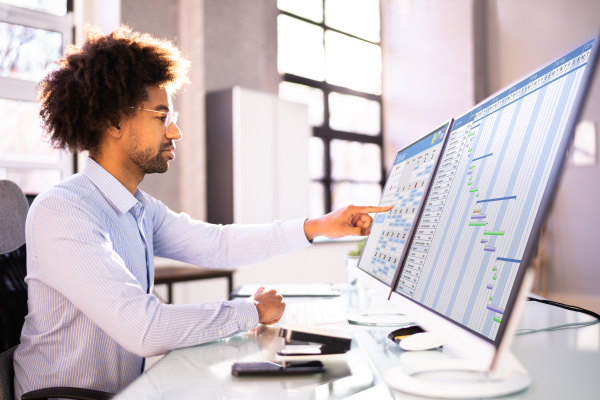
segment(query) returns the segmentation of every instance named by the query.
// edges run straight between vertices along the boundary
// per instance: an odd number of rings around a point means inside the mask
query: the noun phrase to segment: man
[[[145,174],[166,172],[175,155],[175,142],[182,138],[174,119],[171,97],[186,82],[189,63],[171,42],[132,32],[124,26],[107,36],[90,27],[83,48],[71,47],[56,69],[41,82],[39,96],[43,125],[54,147],[74,151],[89,150],[90,155],[82,171],[38,196],[31,208],[26,224],[29,313],[22,330],[21,343],[15,354],[15,388],[17,399],[25,392],[45,387],[64,386],[80,387],[116,393],[142,373],[145,357],[163,354],[172,349],[200,344],[254,328],[258,323],[269,324],[279,321],[286,305],[275,291],[258,290],[248,301],[179,305],[161,305],[151,293],[154,271],[153,259],[155,255],[209,267],[229,268],[261,261],[307,246],[316,235],[336,237],[368,234],[371,220],[367,213],[386,211],[390,208],[351,206],[314,220],[276,221],[271,225],[231,226],[211,225],[168,210],[161,202],[137,189]]]

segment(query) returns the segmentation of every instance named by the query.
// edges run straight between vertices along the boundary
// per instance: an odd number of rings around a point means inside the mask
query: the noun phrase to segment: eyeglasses
[[[165,129],[168,131],[171,124],[171,122],[176,123],[177,121],[178,113],[173,111],[166,112],[147,109],[134,107],[130,107],[128,108],[136,109],[153,112],[156,113],[163,114],[165,119],[164,122]]]

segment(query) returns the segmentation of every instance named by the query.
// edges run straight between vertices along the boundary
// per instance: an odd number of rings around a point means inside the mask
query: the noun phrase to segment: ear
[[[122,137],[122,133],[120,125],[122,124],[120,123],[115,126],[109,120],[109,126],[106,131],[109,135],[116,139],[120,139]]]

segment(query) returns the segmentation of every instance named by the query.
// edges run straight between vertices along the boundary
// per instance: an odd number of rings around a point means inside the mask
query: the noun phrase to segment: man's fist
[[[263,287],[260,287],[253,296],[248,299],[253,302],[256,307],[259,317],[259,323],[266,325],[277,323],[281,318],[284,312],[286,305],[281,295],[278,295],[274,289],[267,290]]]

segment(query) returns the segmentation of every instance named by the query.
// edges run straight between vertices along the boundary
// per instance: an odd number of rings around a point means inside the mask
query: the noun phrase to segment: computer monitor
[[[503,351],[509,347],[521,303],[517,293],[530,289],[521,287],[526,270],[534,256],[543,219],[551,204],[557,184],[595,66],[597,49],[594,38],[563,57],[485,100],[455,121],[431,188],[444,188],[447,192],[442,198],[434,189],[428,195],[423,212],[418,219],[416,231],[409,244],[410,250],[402,264],[400,276],[391,296],[391,301],[414,317],[426,329],[443,336],[444,344],[462,357],[473,360],[489,370],[497,368]]]
[[[453,120],[449,120],[428,134],[414,142],[398,152],[383,190],[380,206],[386,206],[393,205],[393,209],[385,213],[377,213],[370,228],[371,232],[367,239],[358,263],[359,279],[388,298],[392,284],[397,276],[398,265],[404,257],[407,242],[414,232],[414,221],[421,211],[423,200],[431,182],[431,178],[434,174],[449,131]]]

